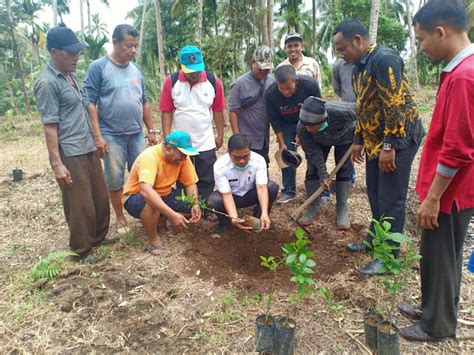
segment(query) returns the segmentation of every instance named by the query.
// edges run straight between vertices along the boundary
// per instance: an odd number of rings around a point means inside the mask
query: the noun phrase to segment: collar
[[[49,61],[48,64],[48,68],[52,71],[55,76],[60,76],[65,77],[64,74],[63,74],[55,67],[51,61]]]
[[[207,81],[207,76],[205,71],[204,69],[201,73],[201,77],[200,78],[197,82],[191,83],[189,84],[191,85],[195,85],[196,83],[205,82]],[[188,82],[184,72],[180,69],[178,75],[178,80],[184,82]]]
[[[443,72],[450,72],[454,70],[457,65],[458,65],[467,57],[473,54],[474,54],[474,43],[472,43],[469,45],[461,51],[447,64],[443,70]]]
[[[366,64],[367,61],[370,56],[377,46],[377,45],[378,44],[374,43],[370,45],[366,51],[359,60],[358,62],[361,64]]]

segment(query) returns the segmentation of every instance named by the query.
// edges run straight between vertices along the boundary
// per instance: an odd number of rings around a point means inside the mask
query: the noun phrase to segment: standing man
[[[99,245],[104,239],[108,231],[110,215],[106,189],[99,154],[96,148],[91,130],[87,108],[87,94],[80,86],[74,74],[76,70],[80,51],[88,46],[79,42],[72,30],[65,27],[54,27],[47,32],[47,48],[50,54],[50,61],[37,80],[34,87],[34,92],[44,129],[50,163],[56,180],[61,190],[64,212],[70,233],[69,247],[82,258],[87,256],[95,245]]]
[[[298,33],[292,33],[285,36],[284,44],[284,48],[287,58],[277,66],[286,65],[290,65],[294,67],[298,75],[306,75],[312,78],[317,82],[320,89],[322,84],[322,77],[319,65],[315,59],[303,55],[304,47],[303,37]]]
[[[173,188],[175,182],[180,182],[184,187],[185,193],[189,196],[199,196],[196,183],[198,179],[194,168],[189,157],[199,154],[192,145],[190,135],[180,130],[173,132],[166,137],[164,143],[150,147],[140,154],[133,166],[124,188],[123,200],[124,206],[128,213],[134,217],[141,220],[148,238],[149,249],[152,254],[159,255],[166,250],[157,232],[158,222],[161,216],[166,217],[176,228],[187,229],[187,223],[197,223],[201,217],[201,212],[197,199],[191,207],[186,201],[178,201],[177,197],[181,196],[181,191]],[[183,214],[191,215],[189,221]]]
[[[357,114],[352,160],[357,163],[362,163],[366,157],[366,184],[373,218],[391,217],[392,232],[403,232],[405,220],[405,208],[411,165],[425,133],[419,118],[419,114],[410,91],[402,58],[392,49],[370,42],[368,31],[359,20],[347,19],[337,25],[333,33],[335,49],[345,61],[355,65],[353,85],[357,100],[356,104]],[[367,275],[379,274],[382,264],[379,259],[358,271]],[[355,252],[367,251],[366,245],[359,243],[348,243],[348,249]],[[398,248],[392,252],[396,258],[399,252]]]
[[[355,102],[356,100],[354,90],[352,84],[352,76],[355,65],[346,61],[340,57],[335,63],[333,67],[332,76],[332,82],[334,91],[337,96],[341,98],[342,101],[349,102]]]
[[[265,98],[267,113],[271,124],[277,136],[280,150],[287,149],[292,151],[296,151],[296,146],[297,134],[296,129],[299,118],[300,108],[306,98],[311,96],[320,97],[320,91],[317,82],[307,76],[298,76],[293,66],[289,65],[282,65],[277,68],[274,74],[276,82],[269,87],[265,94]],[[282,169],[282,177],[283,187],[282,194],[277,203],[284,204],[294,199],[296,194],[296,168],[291,166],[286,168]]]
[[[121,202],[123,190],[125,166],[130,170],[136,158],[146,147],[143,131],[143,123],[148,128],[148,143],[152,145],[156,144],[156,131],[153,127],[151,108],[146,95],[143,75],[140,69],[135,63],[131,62],[135,57],[139,40],[139,34],[131,25],[121,24],[115,28],[112,36],[113,48],[111,54],[91,63],[86,73],[85,86],[90,100],[88,108],[97,149],[104,160],[104,170],[110,201],[115,212],[116,220],[119,225],[127,224]]]
[[[159,105],[162,112],[162,124],[163,136],[165,137],[173,130],[184,130],[190,134],[194,145],[200,154],[192,159],[199,178],[198,186],[201,197],[206,198],[214,190],[214,176],[212,168],[216,159],[216,151],[223,145],[225,97],[221,80],[212,73],[205,70],[205,64],[200,49],[195,46],[189,45],[181,49],[179,55],[181,66],[181,70],[167,77],[163,86]],[[214,120],[218,136],[214,137],[213,125]]]
[[[467,32],[469,27],[466,9],[459,0],[431,0],[418,11],[414,18],[415,33],[421,48],[435,65],[443,61],[448,62],[441,75],[436,104],[433,112],[430,129],[422,153],[416,189],[420,198],[421,204],[417,212],[417,222],[422,228],[420,251],[422,257],[420,263],[422,300],[421,305],[421,318],[419,323],[410,327],[401,329],[400,335],[408,340],[419,341],[432,341],[456,337],[457,311],[459,305],[463,260],[463,245],[470,219],[474,212],[474,122],[474,45],[470,42]]]
[[[266,111],[264,96],[264,92],[274,81],[269,74],[272,68],[272,54],[271,49],[265,46],[261,46],[255,50],[252,59],[251,70],[234,81],[231,86],[229,103],[230,123],[233,134],[241,133],[246,135],[251,141],[252,150],[265,158],[268,165],[269,161],[269,120]]]
[[[299,139],[308,161],[305,183],[308,198],[322,185],[328,188],[331,182],[326,167],[326,163],[330,150],[334,146],[335,163],[338,163],[353,143],[355,114],[355,103],[335,101],[324,101],[315,97],[308,97],[301,108],[297,130]],[[337,173],[336,178],[336,229],[341,230],[347,230],[351,226],[348,214],[348,207],[347,202],[351,187],[351,178],[353,166],[348,158]],[[310,225],[319,214],[319,197],[308,207],[304,215],[298,220],[301,225]]]
[[[278,185],[268,179],[266,162],[263,157],[251,150],[251,142],[247,136],[242,134],[235,134],[228,140],[228,154],[220,157],[214,165],[214,172],[217,190],[211,193],[208,200],[209,207],[221,212],[227,213],[231,218],[216,213],[219,223],[213,228],[218,235],[228,229],[231,224],[244,231],[250,231],[251,227],[243,225],[244,220],[238,218],[238,209],[255,206],[254,211],[254,216],[260,219],[261,228],[266,230],[270,228],[271,220],[269,214],[278,193]]]

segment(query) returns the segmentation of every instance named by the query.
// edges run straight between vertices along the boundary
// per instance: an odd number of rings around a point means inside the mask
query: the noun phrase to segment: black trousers
[[[258,198],[256,187],[255,187],[250,190],[243,196],[233,195],[234,201],[237,209],[255,206],[254,212],[254,216],[259,218],[261,215],[261,211],[259,203]],[[208,199],[208,206],[220,212],[226,213],[223,201],[222,196],[218,191],[213,191],[210,195]],[[269,180],[268,183],[269,207],[269,213],[278,194],[279,187],[278,184],[273,181]],[[221,225],[227,225],[231,223],[229,218],[219,214],[216,214]]]
[[[346,181],[352,181],[353,165],[349,157],[336,174],[336,180],[341,182]],[[353,142],[345,144],[335,145],[334,154],[336,164],[338,164],[341,159],[346,152],[351,146]],[[307,168],[305,178],[306,181],[313,180],[319,180],[317,168],[310,160],[307,160]],[[327,161],[328,156],[332,146],[319,145],[319,146],[323,152],[324,160]]]
[[[214,189],[215,182],[214,179],[213,166],[217,158],[215,149],[207,151],[199,152],[199,155],[191,157],[191,160],[194,166],[199,179],[197,184],[199,196],[203,199],[207,199],[209,195]],[[183,186],[179,183],[177,183],[177,188],[182,190]]]
[[[379,219],[382,217],[390,217],[394,218],[388,221],[392,224],[391,231],[396,232],[403,233],[405,221],[406,207],[406,199],[408,188],[412,163],[420,145],[414,144],[402,149],[396,150],[396,156],[395,161],[396,167],[395,171],[387,173],[381,172],[378,167],[379,161],[379,157],[366,161],[366,185],[373,219]],[[399,249],[392,251],[396,258],[399,254]],[[399,243],[392,242],[393,245],[399,246]],[[373,225],[371,225],[372,232],[374,232]],[[370,243],[372,238],[368,237]]]
[[[456,333],[457,317],[457,311],[459,303],[462,272],[463,245],[471,217],[474,213],[474,208],[458,211],[454,209],[451,214],[440,213],[438,219],[439,227],[433,230],[422,230],[420,253],[422,257],[420,264],[422,299],[422,318],[420,324],[423,330],[433,337],[438,338],[454,337]]]

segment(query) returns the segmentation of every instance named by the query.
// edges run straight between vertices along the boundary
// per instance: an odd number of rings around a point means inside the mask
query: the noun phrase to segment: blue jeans
[[[287,194],[295,196],[296,192],[296,168],[292,167],[286,167],[288,168],[281,169],[282,173],[282,186],[283,184],[282,193]],[[290,125],[284,126],[282,133],[284,137],[284,142],[288,150],[297,151],[294,143],[296,138],[296,122],[294,125]]]
[[[109,191],[115,191],[121,189],[124,184],[124,179],[125,167],[126,165],[129,172],[135,160],[142,151],[146,148],[146,144],[143,133],[139,131],[139,133],[128,135],[113,135],[103,134],[103,137],[108,144],[109,150],[104,159],[104,172],[106,185]]]

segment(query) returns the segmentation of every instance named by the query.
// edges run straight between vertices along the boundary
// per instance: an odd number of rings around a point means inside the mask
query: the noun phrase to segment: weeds
[[[130,247],[135,246],[140,246],[140,247],[144,246],[145,242],[138,234],[138,233],[132,230],[129,230],[122,236],[121,241],[123,244]]]

